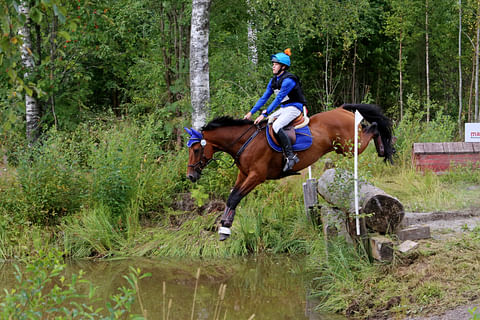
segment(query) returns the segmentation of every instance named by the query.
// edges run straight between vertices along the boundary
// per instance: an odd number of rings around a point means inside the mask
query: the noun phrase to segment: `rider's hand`
[[[244,119],[251,120],[251,116],[252,116],[251,112],[248,112],[244,117]]]
[[[265,118],[263,114],[260,114],[256,119],[254,122],[255,125],[259,123]]]

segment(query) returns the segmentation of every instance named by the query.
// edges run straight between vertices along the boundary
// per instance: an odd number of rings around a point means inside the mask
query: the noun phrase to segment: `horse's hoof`
[[[227,239],[231,235],[231,231],[230,228],[224,227],[220,227],[219,230],[219,241],[223,241]]]

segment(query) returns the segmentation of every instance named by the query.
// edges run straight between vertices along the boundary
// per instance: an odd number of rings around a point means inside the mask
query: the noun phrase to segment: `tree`
[[[192,7],[191,28],[190,43],[190,75],[191,97],[191,101],[193,109],[192,118],[192,126],[197,129],[201,128],[206,122],[208,115],[208,103],[210,98],[209,79],[208,45],[209,39],[209,20],[210,0],[192,0]]]
[[[426,81],[426,96],[427,112],[427,116],[426,120],[428,124],[430,117],[430,74],[429,53],[429,19],[428,21],[429,15],[429,4],[428,0],[426,0],[425,3],[425,51]]]
[[[459,0],[459,19],[458,30],[459,28],[458,35],[458,62],[459,84],[459,97],[458,104],[459,102],[458,113],[458,120],[459,136],[462,136],[462,114],[463,110],[462,109],[463,105],[462,98],[463,91],[462,78],[462,60],[461,62],[462,54],[462,4],[461,0]]]
[[[35,64],[33,56],[31,33],[31,28],[30,9],[28,1],[24,0],[19,3],[18,10],[25,18],[25,22],[18,32],[19,35],[23,42],[20,48],[21,50],[21,57],[23,66],[25,70],[23,82],[28,86],[31,75],[34,70]],[[31,89],[26,89],[25,99],[26,113],[26,134],[29,145],[33,144],[39,137],[39,126],[41,114],[41,110],[38,102]]]
[[[405,40],[411,30],[414,23],[412,17],[415,17],[414,10],[415,7],[411,0],[390,0],[391,7],[391,11],[387,13],[385,32],[386,34],[394,37],[398,43],[398,61],[399,83],[399,87],[400,121],[403,117],[404,109],[403,96],[403,92],[404,52],[403,54]]]

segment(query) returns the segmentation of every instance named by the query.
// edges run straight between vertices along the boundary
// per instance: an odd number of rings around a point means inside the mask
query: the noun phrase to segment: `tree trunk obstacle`
[[[363,180],[358,181],[359,213],[364,218],[367,229],[381,234],[394,233],[399,226],[404,216],[404,208],[400,201],[394,197],[389,195],[382,190],[374,186]],[[355,225],[354,186],[354,175],[347,171],[335,169],[327,169],[318,181],[318,193],[330,204],[344,212],[346,216]]]
[[[360,237],[356,233],[354,186],[354,175],[347,171],[333,168],[326,170],[318,180],[310,179],[303,184],[305,209],[308,218],[317,224],[321,224],[326,239],[341,233],[355,242],[361,242],[368,247],[371,256],[377,260],[390,261],[393,257],[393,241],[382,235],[395,233],[399,228],[405,214],[403,206],[399,200],[380,189],[363,180],[358,180],[358,188],[360,223]],[[318,206],[317,197],[312,193],[319,193],[330,206]],[[318,212],[321,218],[313,216]]]

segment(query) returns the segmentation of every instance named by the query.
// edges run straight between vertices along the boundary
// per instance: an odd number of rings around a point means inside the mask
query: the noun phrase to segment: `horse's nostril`
[[[198,176],[192,174],[188,174],[187,177],[191,182],[196,182],[198,180]]]

